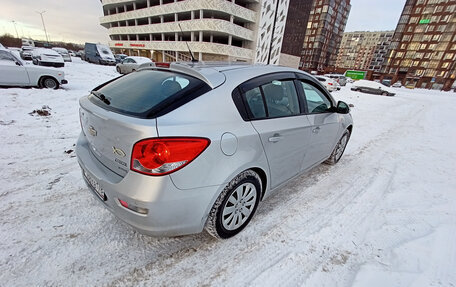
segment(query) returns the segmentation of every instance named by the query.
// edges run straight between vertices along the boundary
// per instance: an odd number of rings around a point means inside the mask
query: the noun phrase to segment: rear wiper
[[[92,94],[95,96],[103,102],[108,105],[110,105],[110,103],[109,99],[105,97],[106,96],[99,92],[98,91],[92,90],[91,93]]]

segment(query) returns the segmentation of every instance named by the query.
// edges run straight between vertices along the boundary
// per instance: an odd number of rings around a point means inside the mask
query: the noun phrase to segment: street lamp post
[[[47,33],[43,17],[43,13],[47,12],[45,11],[40,12],[36,11],[39,15],[40,14],[43,26],[45,33],[47,43],[49,44],[48,36]]]
[[[17,38],[19,38],[16,26],[16,22],[14,20],[10,21],[13,23],[16,33]]]

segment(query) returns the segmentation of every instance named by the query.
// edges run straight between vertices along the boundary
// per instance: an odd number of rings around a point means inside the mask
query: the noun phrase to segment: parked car
[[[23,60],[32,60],[33,53],[34,47],[30,46],[22,46],[21,49],[20,55]]]
[[[347,82],[347,77],[341,74],[325,74],[324,76],[328,77],[334,80],[342,86],[345,86]]]
[[[0,49],[6,49],[1,43],[0,44]]]
[[[61,55],[65,63],[66,62],[72,62],[71,57],[67,49],[58,47],[51,48]]]
[[[315,78],[321,82],[329,92],[331,92],[337,90],[337,82],[330,78],[323,76],[315,76]]]
[[[51,49],[43,48],[35,48],[33,51],[33,56],[32,58],[33,64],[43,66],[63,67],[64,65],[64,61],[61,55],[57,52]]]
[[[374,94],[377,94],[385,96],[394,96],[395,92],[388,87],[378,82],[366,80],[361,80],[357,81],[352,85],[351,90]]]
[[[125,58],[122,62],[116,65],[116,71],[122,74],[127,74],[137,70],[141,64],[148,63],[152,62],[151,59],[144,57],[134,56],[130,56]]]
[[[83,57],[85,53],[84,50],[78,50],[80,51],[76,52],[76,56],[79,57],[84,60],[84,57]]]
[[[390,87],[397,88],[401,88],[402,86],[401,82],[396,82]]]
[[[68,50],[69,55],[72,57],[76,57],[76,53],[74,51],[70,50]]]
[[[117,64],[118,63],[119,63],[123,61],[128,55],[122,54],[115,54],[114,56]]]
[[[116,63],[115,59],[109,47],[103,44],[85,43],[85,48],[84,53],[85,51],[84,60],[85,60],[91,63],[94,63],[102,65],[115,65]]]
[[[156,236],[169,236],[198,233],[205,229],[216,238],[228,238],[240,232],[250,221],[260,203],[289,180],[323,162],[334,164],[341,158],[351,134],[353,124],[349,106],[343,102],[336,102],[320,82],[310,75],[300,70],[277,66],[189,63],[147,63],[144,68],[96,87],[90,94],[80,99],[80,119],[82,131],[75,147],[83,178],[94,195],[116,216],[144,234]]]
[[[63,71],[52,69],[28,65],[13,53],[9,50],[0,48],[0,86],[33,86],[57,89],[62,84],[67,84],[67,80],[65,80]]]
[[[391,85],[391,80],[389,79],[383,79],[381,82],[382,84],[388,87],[392,86]]]

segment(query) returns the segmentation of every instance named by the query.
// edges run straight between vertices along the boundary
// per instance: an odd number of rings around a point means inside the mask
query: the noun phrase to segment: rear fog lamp
[[[125,208],[126,208],[135,212],[142,214],[146,214],[148,213],[148,209],[135,206],[136,205],[128,204],[127,202],[120,199],[118,199],[120,204]]]

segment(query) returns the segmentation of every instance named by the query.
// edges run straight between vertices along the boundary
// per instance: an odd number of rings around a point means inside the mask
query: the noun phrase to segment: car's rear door
[[[240,88],[247,107],[251,123],[259,135],[269,164],[271,188],[274,188],[300,172],[303,158],[307,150],[311,134],[309,121],[304,112],[303,104],[299,99],[296,87],[295,77],[293,73],[278,73],[261,77],[244,84]]]

